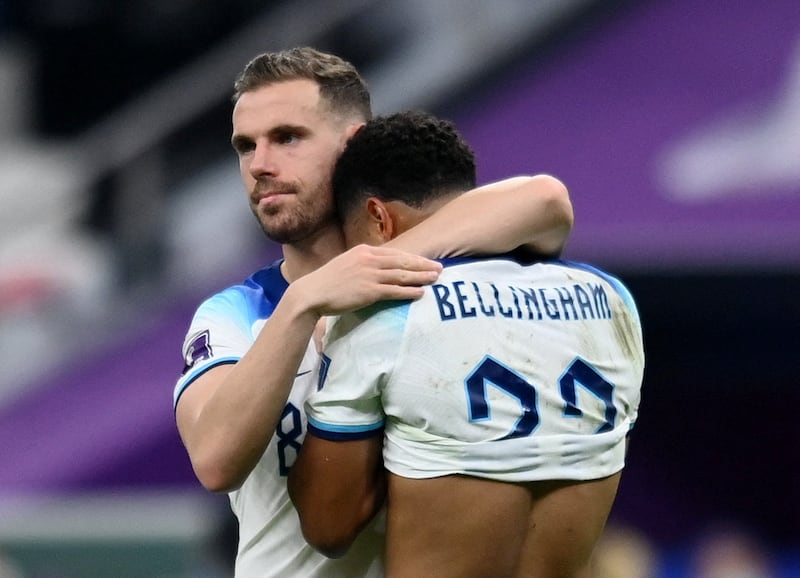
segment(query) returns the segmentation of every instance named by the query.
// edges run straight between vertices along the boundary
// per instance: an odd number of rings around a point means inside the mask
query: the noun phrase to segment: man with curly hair
[[[324,370],[319,388],[305,404],[310,430],[290,476],[289,488],[307,540],[327,556],[341,556],[387,498],[387,577],[462,578],[495,577],[588,578],[591,554],[612,507],[624,462],[627,436],[637,417],[644,360],[640,321],[632,296],[619,280],[589,265],[552,260],[526,260],[511,255],[443,260],[444,270],[419,300],[384,302],[331,320],[323,347]],[[338,161],[332,184],[347,244],[380,244],[424,221],[476,183],[473,153],[450,123],[423,113],[402,113],[372,120],[355,135]]]

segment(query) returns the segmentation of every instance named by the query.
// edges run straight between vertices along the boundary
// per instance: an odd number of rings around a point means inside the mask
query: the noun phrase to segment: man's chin
[[[299,219],[270,219],[265,215],[259,215],[259,223],[266,237],[277,243],[284,244],[293,244],[300,243],[311,240],[328,226],[328,222],[316,226],[309,220]]]
[[[265,228],[264,231],[266,237],[272,241],[281,244],[289,244],[294,243],[298,241],[297,235],[293,235],[291,231],[268,229]]]
[[[293,227],[277,227],[273,225],[266,225],[262,222],[262,230],[267,238],[277,243],[284,244],[290,244],[299,242],[308,237],[309,235],[308,231]]]
[[[286,222],[286,219],[275,216],[277,211],[262,210],[254,210],[253,212],[265,236],[273,241],[283,244],[295,242],[300,234],[298,227]]]

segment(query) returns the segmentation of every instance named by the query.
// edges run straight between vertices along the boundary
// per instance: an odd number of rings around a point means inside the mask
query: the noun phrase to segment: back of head
[[[372,117],[369,91],[365,82],[351,63],[335,55],[322,52],[310,47],[298,47],[287,50],[260,54],[248,63],[235,81],[233,98],[234,104],[244,94],[270,84],[291,80],[306,79],[318,83],[321,99],[325,101],[332,112],[345,116],[353,116],[366,122]]]
[[[368,197],[376,197],[384,201],[399,201],[416,208],[422,208],[430,201],[466,191],[475,187],[476,172],[473,152],[451,123],[423,112],[404,112],[378,117],[363,126],[350,141],[337,163],[333,179],[333,186],[338,215],[343,223],[353,209],[360,207]]]

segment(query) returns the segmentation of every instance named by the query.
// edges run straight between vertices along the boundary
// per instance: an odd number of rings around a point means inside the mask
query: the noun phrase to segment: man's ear
[[[368,218],[368,226],[371,230],[371,234],[376,234],[384,243],[392,239],[395,235],[396,224],[392,213],[384,202],[375,197],[368,197],[366,206]]]
[[[344,143],[346,143],[366,124],[362,122],[351,124],[346,127],[344,135],[345,137]]]

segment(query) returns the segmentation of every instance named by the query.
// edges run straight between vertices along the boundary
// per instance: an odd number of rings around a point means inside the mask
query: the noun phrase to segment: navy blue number
[[[490,410],[487,395],[487,384],[493,385],[517,399],[520,404],[522,413],[511,432],[501,439],[529,436],[539,424],[539,416],[536,408],[537,394],[535,388],[523,378],[492,358],[487,356],[465,380],[471,422],[490,419]]]
[[[287,403],[282,414],[276,430],[276,435],[278,439],[277,448],[279,463],[279,471],[281,476],[287,476],[291,467],[295,460],[301,447],[301,444],[298,439],[302,433],[302,423],[300,410],[291,403]]]
[[[593,368],[581,359],[576,359],[569,367],[559,380],[560,392],[566,404],[564,415],[568,417],[580,417],[584,414],[577,406],[576,385],[581,386],[602,401],[605,407],[604,417],[605,421],[594,433],[601,433],[613,430],[617,410],[613,403],[614,386],[606,380]]]
[[[519,401],[521,408],[521,415],[511,432],[501,439],[523,437],[532,434],[539,424],[540,418],[537,409],[537,392],[535,386],[529,383],[522,377],[488,355],[476,367],[465,380],[466,392],[469,410],[470,421],[480,421],[490,419],[491,414],[487,392],[487,385],[493,385]],[[581,359],[575,359],[559,379],[560,394],[565,403],[564,417],[580,417],[584,414],[577,406],[576,387],[581,386],[602,401],[605,407],[604,422],[595,433],[602,433],[613,429],[617,411],[613,403],[613,385],[602,377],[597,371]]]

